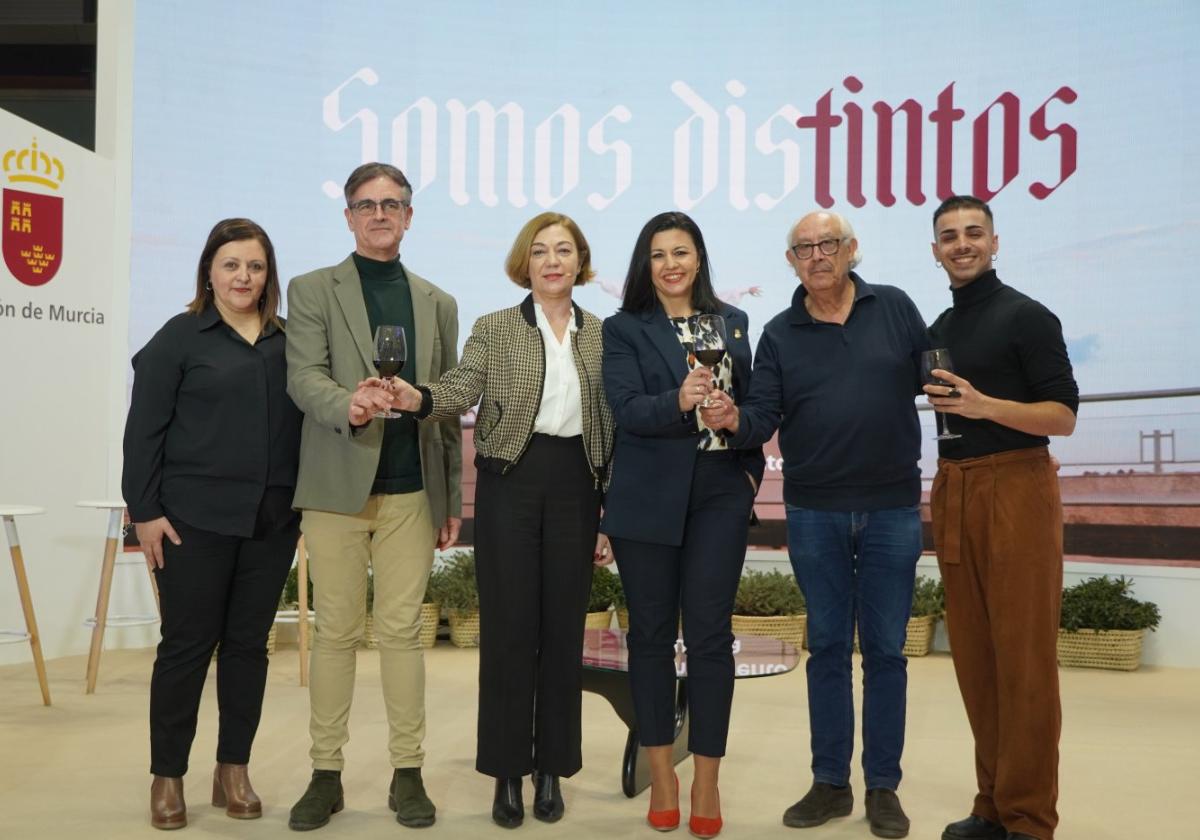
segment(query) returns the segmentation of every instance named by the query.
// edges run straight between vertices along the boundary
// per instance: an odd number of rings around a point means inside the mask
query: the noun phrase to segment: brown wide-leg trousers
[[[946,593],[948,631],[956,673],[974,739],[978,791],[972,813],[1003,824],[1007,830],[1051,840],[1058,821],[1056,808],[1059,737],[1062,723],[1055,647],[1061,608],[1062,568],[1062,511],[1056,473],[1044,446],[961,460],[940,459],[931,494],[934,540]]]

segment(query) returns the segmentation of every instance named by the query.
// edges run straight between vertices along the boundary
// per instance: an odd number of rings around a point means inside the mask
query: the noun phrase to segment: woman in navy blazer
[[[688,666],[689,747],[695,759],[689,826],[696,837],[714,837],[722,827],[717,786],[720,758],[724,756],[734,681],[730,617],[745,555],[747,531],[754,499],[765,466],[762,451],[727,448],[723,434],[705,428],[696,409],[715,386],[739,401],[750,388],[751,354],[746,313],[716,300],[702,234],[691,217],[672,211],[651,218],[638,237],[627,274],[621,310],[604,322],[603,380],[618,429],[602,530],[610,536],[630,609],[629,666],[639,738],[649,760],[652,782],[649,822],[656,829],[669,830],[679,825],[679,792],[671,761],[675,719],[675,640],[681,610]],[[688,361],[696,314],[721,314],[727,323],[727,355],[714,372]]]

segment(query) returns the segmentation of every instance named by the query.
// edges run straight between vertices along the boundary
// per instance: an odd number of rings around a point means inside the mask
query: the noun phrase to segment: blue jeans
[[[867,512],[821,511],[787,505],[789,556],[807,603],[807,632],[810,655],[807,665],[813,780],[839,786],[849,784],[855,721],[851,682],[853,637],[856,623],[863,655],[863,766],[867,789],[897,789],[901,779],[900,761],[904,741],[906,705],[907,661],[902,652],[911,605],[916,563],[923,547],[918,505]]]

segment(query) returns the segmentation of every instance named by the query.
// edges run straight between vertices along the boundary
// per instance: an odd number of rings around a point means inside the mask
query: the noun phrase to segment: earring
[[[935,266],[940,269],[943,268],[943,264],[939,261],[935,261]]]
[[[991,260],[994,264],[996,262],[998,258],[998,254],[992,254],[991,256]]]
[[[211,281],[206,281],[205,285],[205,289],[208,291],[212,291],[213,287],[212,286]]]

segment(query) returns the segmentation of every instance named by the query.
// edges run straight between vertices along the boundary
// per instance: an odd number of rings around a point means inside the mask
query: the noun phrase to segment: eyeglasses
[[[371,199],[363,199],[349,205],[349,209],[358,216],[374,216],[380,207],[385,214],[390,216],[397,215],[410,206],[410,202],[393,199],[386,199],[377,202]]]
[[[820,253],[826,256],[831,256],[838,252],[841,243],[847,241],[847,237],[838,239],[826,239],[816,243],[798,243],[790,247],[797,259],[803,260],[810,258],[813,254],[815,248],[819,249]]]

